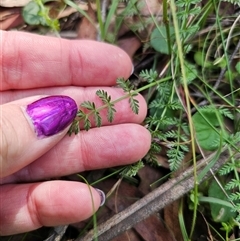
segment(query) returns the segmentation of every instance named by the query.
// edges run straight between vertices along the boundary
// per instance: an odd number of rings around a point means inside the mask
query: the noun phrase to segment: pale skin
[[[24,114],[25,106],[46,95],[66,95],[71,97],[79,104],[86,100],[94,101],[101,106],[101,102],[95,95],[96,90],[103,89],[115,99],[123,95],[122,90],[114,86],[118,77],[128,78],[132,70],[132,63],[127,54],[119,48],[102,43],[90,41],[69,41],[56,38],[33,35],[25,33],[0,31],[0,99],[1,103],[0,110],[0,182],[0,235],[8,235],[25,232],[36,229],[42,226],[54,226],[78,222],[91,216],[93,212],[91,197],[88,186],[84,183],[47,180],[70,174],[84,171],[128,164],[136,161],[143,157],[149,149],[151,138],[149,132],[141,124],[146,115],[147,109],[145,101],[141,95],[137,96],[140,105],[139,114],[135,115],[131,110],[127,99],[115,105],[117,111],[113,123],[109,124],[104,116],[102,128],[92,128],[89,132],[82,131],[79,135],[67,136],[67,129],[56,135],[41,139],[37,138],[32,127]],[[100,197],[96,189],[91,189],[95,210],[99,209]],[[103,115],[107,113],[103,111]]]

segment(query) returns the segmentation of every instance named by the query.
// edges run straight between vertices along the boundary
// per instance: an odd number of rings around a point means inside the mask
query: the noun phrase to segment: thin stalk
[[[184,55],[180,37],[179,27],[177,18],[176,13],[176,6],[174,0],[170,0],[170,6],[172,13],[174,28],[175,29],[176,41],[178,48],[179,59],[181,68],[181,72],[183,77],[183,83],[184,91],[186,96],[187,114],[189,123],[190,135],[192,142],[191,146],[192,148],[193,158],[193,162],[194,170],[193,168],[194,176],[194,204],[193,217],[193,221],[190,234],[190,237],[192,237],[194,231],[195,223],[196,225],[197,209],[197,204],[198,200],[197,199],[198,187],[196,163],[197,162],[195,152],[196,152],[195,147],[195,141],[194,128],[191,113],[190,99],[190,95],[187,83],[187,78],[185,70],[184,60],[183,57]]]
[[[118,6],[119,1],[117,0],[113,0],[108,14],[106,20],[104,24],[104,27],[103,40],[106,40],[107,34],[107,32],[114,14],[115,13]]]
[[[168,46],[168,50],[170,56],[172,52],[172,50],[171,46],[172,46],[171,42],[171,38],[169,25],[168,12],[168,2],[167,0],[163,0],[163,23],[165,24],[166,30],[167,39],[168,41],[167,40]]]
[[[225,43],[224,36],[223,36],[221,23],[219,18],[218,13],[219,12],[216,5],[216,0],[213,0],[213,4],[216,12],[216,22],[218,27],[220,31],[221,40],[222,42],[224,54],[227,66],[228,71],[229,70],[231,69],[230,64],[228,59],[228,55]],[[229,71],[229,73],[228,75],[230,86],[231,92],[232,94],[234,90],[233,87],[233,81],[232,76]],[[232,102],[235,106],[236,102],[233,94],[231,95],[232,99]],[[220,3],[219,6],[220,8]]]
[[[64,3],[69,6],[79,11],[83,16],[87,18],[90,23],[95,27],[95,24],[85,11],[83,10],[76,4],[72,1],[68,0],[64,0]]]
[[[98,237],[97,233],[98,235],[97,222],[96,211],[95,209],[93,197],[90,184],[88,182],[82,175],[78,174],[79,177],[87,184],[91,197],[92,206],[93,212],[93,218],[92,216],[93,222],[94,237],[94,241],[98,241]]]
[[[180,205],[178,213],[178,217],[179,223],[183,238],[183,240],[188,240],[188,236],[184,220],[183,209],[183,200],[185,199],[181,198],[180,203]]]
[[[144,86],[136,90],[132,91],[130,92],[132,93],[128,93],[110,102],[113,104],[115,104],[119,102],[143,91],[150,88],[163,82],[167,81],[171,79],[171,77],[166,77],[166,78],[159,80]],[[93,110],[87,113],[86,116],[88,117],[94,114],[96,110],[99,111],[100,111],[108,107],[108,104],[105,104],[99,107],[95,110]],[[76,117],[76,120],[79,121],[83,120],[83,118],[80,118]]]
[[[103,23],[102,14],[100,0],[96,0],[97,12],[97,17],[99,25],[100,33],[101,37],[100,35],[101,40],[103,40],[104,34],[104,27]]]

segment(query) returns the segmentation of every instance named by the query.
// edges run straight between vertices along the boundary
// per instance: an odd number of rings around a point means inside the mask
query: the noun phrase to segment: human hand
[[[86,100],[94,101],[98,105],[102,105],[100,100],[95,95],[96,90],[103,89],[109,93],[113,100],[123,95],[122,89],[107,86],[114,86],[118,77],[128,78],[132,69],[131,61],[127,54],[118,48],[102,43],[90,41],[72,41],[17,32],[8,32],[0,31],[0,88],[1,92],[0,121],[1,134],[0,151],[1,178],[0,193],[0,235],[9,235],[33,230],[43,226],[54,226],[78,222],[91,216],[99,207],[101,200],[99,193],[93,188],[89,192],[89,187],[85,183],[61,181],[42,181],[48,179],[88,170],[128,164],[138,160],[146,154],[150,145],[150,135],[146,129],[139,124],[144,120],[146,113],[146,104],[142,96],[137,96],[140,108],[137,116],[131,110],[127,99],[114,105],[117,111],[113,123],[108,124],[105,111],[100,112],[103,118],[101,128],[92,128],[89,132],[83,131],[70,137],[66,135],[70,121],[74,118],[69,114],[67,123],[62,125],[63,129],[54,135],[52,130],[46,134],[40,133],[33,123],[35,117],[28,110],[32,103],[47,96],[58,95],[71,97],[78,105]],[[70,112],[74,113],[76,107],[74,101],[63,98],[71,104]],[[94,203],[94,211],[91,204]]]

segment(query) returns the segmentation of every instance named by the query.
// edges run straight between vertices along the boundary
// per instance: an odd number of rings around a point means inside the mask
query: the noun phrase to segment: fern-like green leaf
[[[97,96],[101,99],[103,103],[107,105],[107,118],[110,123],[112,122],[114,118],[114,114],[116,111],[114,107],[114,105],[111,101],[111,97],[106,91],[102,90],[98,90],[96,93]]]
[[[113,104],[109,103],[108,107],[108,111],[107,118],[110,123],[112,123],[114,118],[114,114],[116,111]]]
[[[225,175],[231,172],[235,169],[235,163],[229,162],[227,163],[220,169],[219,174],[221,175]]]
[[[102,119],[99,112],[97,111],[94,112],[95,122],[96,126],[99,127],[102,125]]]
[[[84,119],[86,115],[87,114],[82,111],[82,110],[78,110],[77,115],[78,118],[80,119]]]
[[[118,78],[117,80],[117,84],[125,91],[123,92],[127,92],[130,93],[134,88],[134,87],[129,80],[125,80],[122,78]]]
[[[228,2],[235,5],[239,5],[240,7],[240,0],[223,0],[223,2]]]
[[[135,114],[138,114],[139,112],[139,101],[138,100],[133,98],[130,96],[129,100],[130,106],[132,110]]]
[[[96,109],[95,104],[94,102],[86,101],[84,101],[80,106],[89,110],[95,110]]]
[[[231,179],[231,181],[230,182],[226,184],[225,188],[226,190],[230,190],[235,188],[239,188],[240,190],[240,180],[235,179]]]
[[[234,193],[233,193],[229,195],[229,199],[232,201],[240,201],[240,192],[236,192]]]
[[[111,101],[111,96],[109,95],[108,94],[106,91],[102,90],[97,90],[96,93],[97,96],[101,99],[104,104],[110,103]]]
[[[162,149],[160,145],[158,143],[154,142],[152,142],[150,149],[151,152],[155,154],[159,154],[160,153]]]
[[[78,120],[74,120],[71,125],[68,131],[69,136],[73,135],[71,134],[74,133],[75,135],[80,132],[79,121]]]
[[[171,131],[167,131],[165,134],[165,137],[168,138],[178,138],[178,132],[174,130],[169,130]]]
[[[180,102],[176,100],[171,101],[173,102],[167,103],[167,104],[162,102],[162,100],[157,99],[155,100],[154,100],[150,103],[149,108],[157,108],[161,109],[168,108],[174,110],[179,110],[183,109],[183,108]]]
[[[140,77],[144,79],[148,82],[151,83],[156,81],[158,76],[158,75],[157,71],[153,71],[152,69],[148,70],[142,70],[139,75]]]
[[[177,123],[176,119],[170,118],[169,118],[165,116],[161,119],[160,119],[157,117],[150,116],[146,118],[145,122],[150,125],[163,126],[163,127],[165,126],[169,126],[176,125]]]
[[[184,156],[185,156],[183,151],[181,151],[177,148],[172,148],[167,151],[167,155],[169,158],[168,162],[169,162],[170,169],[171,171],[175,171],[180,167],[181,163],[184,158]]]
[[[84,130],[88,131],[91,127],[91,123],[87,115],[84,120]]]
[[[186,145],[181,144],[180,146],[179,146],[182,151],[186,153],[190,152],[189,151],[189,147]]]
[[[133,98],[134,96],[138,96],[136,95],[138,94],[131,91],[135,88],[134,87],[129,80],[124,80],[123,78],[119,78],[118,80],[117,78],[117,83],[123,90],[129,94],[129,103],[132,110],[135,114],[138,114],[139,110],[139,102],[138,100]]]
[[[232,120],[234,119],[234,117],[230,110],[226,108],[219,108],[219,112],[224,116]]]
[[[125,168],[124,169],[120,174],[123,176],[127,176],[129,177],[136,176],[136,175],[140,169],[144,167],[144,165],[142,161],[141,160],[139,161],[134,164],[129,165]]]

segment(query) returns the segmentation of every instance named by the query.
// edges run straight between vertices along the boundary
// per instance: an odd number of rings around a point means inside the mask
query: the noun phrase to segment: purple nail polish
[[[103,206],[106,200],[106,198],[105,193],[101,190],[97,188],[94,189],[99,193],[101,200],[100,207]]]
[[[53,135],[58,133],[66,128],[73,121],[76,116],[78,108],[76,102],[72,98],[65,96],[50,96],[38,100],[28,105],[26,109],[27,114],[29,115],[31,119],[35,129],[35,131],[38,137],[45,137]]]

